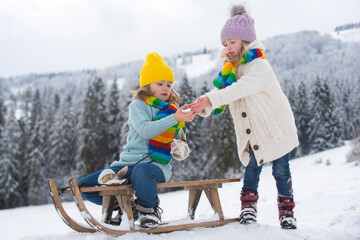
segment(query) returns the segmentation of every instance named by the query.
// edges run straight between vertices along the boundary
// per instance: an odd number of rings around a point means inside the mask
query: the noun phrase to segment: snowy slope
[[[129,234],[114,238],[99,233],[91,234],[77,233],[66,226],[59,217],[52,205],[47,205],[32,207],[25,207],[9,210],[0,210],[0,225],[2,239],[51,240],[102,240],[119,239],[128,240],[133,239],[156,240],[160,239],[173,240],[182,240],[190,237],[194,240],[245,239],[282,239],[286,240],[299,239],[333,240],[337,239],[352,240],[360,240],[360,166],[345,161],[346,154],[349,150],[348,146],[342,147],[291,161],[296,204],[295,213],[298,220],[298,230],[284,230],[280,229],[277,217],[276,196],[275,183],[271,175],[271,165],[266,165],[263,169],[259,188],[260,198],[258,204],[258,225],[244,226],[237,223],[215,228],[203,228],[157,235],[149,235],[141,233]],[[184,218],[187,207],[187,192],[183,191],[160,194],[161,206],[164,211],[163,220],[174,220]],[[225,217],[238,217],[240,206],[239,196],[242,183],[228,183],[219,191]],[[212,210],[203,195],[198,208],[196,218],[212,217]],[[82,220],[73,202],[69,202],[64,204],[67,211],[75,218]],[[99,217],[102,208],[90,203],[86,203],[91,211]]]
[[[343,42],[360,42],[360,29],[358,28],[354,29],[352,29],[344,30],[336,32],[335,31],[331,33],[331,35],[333,38],[341,40]]]
[[[210,70],[214,69],[219,61],[218,57],[212,58],[210,54],[199,54],[201,55],[196,55],[192,57],[192,62],[189,64],[182,64],[182,59],[180,58],[177,59],[177,67],[184,70],[188,77],[191,78],[197,77],[205,73]]]

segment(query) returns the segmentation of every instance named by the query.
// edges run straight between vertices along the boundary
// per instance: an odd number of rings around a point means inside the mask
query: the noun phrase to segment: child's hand
[[[200,113],[204,108],[212,105],[208,97],[205,96],[205,97],[198,98],[194,103],[188,105],[188,107],[192,109],[192,111],[196,114]]]
[[[177,122],[181,121],[185,121],[190,122],[195,118],[196,114],[192,109],[191,112],[185,113],[183,111],[184,109],[189,107],[189,105],[184,105],[178,109],[174,115],[174,117]]]

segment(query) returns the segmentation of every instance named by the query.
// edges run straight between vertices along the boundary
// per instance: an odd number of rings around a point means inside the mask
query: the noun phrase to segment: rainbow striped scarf
[[[237,81],[236,76],[236,66],[240,64],[245,64],[257,58],[261,58],[265,59],[265,55],[261,49],[252,49],[248,51],[247,51],[237,63],[233,64],[229,61],[225,61],[223,68],[219,73],[217,78],[213,80],[213,84],[219,89],[221,89],[225,88],[233,83]],[[214,118],[218,116],[225,110],[226,106],[225,104],[214,110],[213,117]]]
[[[172,155],[170,154],[171,148],[171,143],[173,139],[177,137],[178,131],[182,128],[185,134],[185,122],[178,122],[177,124],[171,127],[162,133],[155,137],[150,139],[149,144],[149,152],[153,152],[151,155],[152,159],[162,164],[166,164],[170,162]],[[159,113],[155,117],[154,121],[161,119],[175,113],[177,110],[177,105],[174,103],[168,103],[158,98],[152,96],[150,97],[146,97],[145,102],[152,107],[160,109]]]

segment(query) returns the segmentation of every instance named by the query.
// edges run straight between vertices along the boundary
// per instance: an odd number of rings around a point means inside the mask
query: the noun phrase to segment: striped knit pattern
[[[162,164],[166,164],[169,163],[172,157],[170,153],[171,149],[171,143],[177,135],[179,131],[182,127],[185,134],[185,122],[177,122],[179,123],[171,127],[162,133],[155,137],[150,139],[149,144],[149,152],[155,151],[151,155],[153,160]],[[151,96],[153,97],[147,97],[145,100],[146,103],[151,106],[160,109],[159,113],[155,117],[154,121],[159,120],[170,115],[175,113],[177,110],[176,104],[172,103],[168,103],[158,98]]]
[[[251,49],[244,54],[238,63],[233,64],[229,61],[225,61],[223,68],[219,73],[218,76],[213,82],[216,88],[221,89],[225,88],[229,86],[233,83],[237,81],[236,76],[236,66],[239,64],[245,64],[257,58],[261,58],[265,59],[265,55],[261,49]],[[214,118],[220,115],[225,110],[226,106],[225,104],[214,110],[213,117]]]

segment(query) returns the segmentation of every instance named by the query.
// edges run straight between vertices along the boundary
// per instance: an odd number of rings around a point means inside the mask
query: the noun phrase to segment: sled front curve
[[[54,205],[55,208],[57,212],[65,224],[74,230],[79,232],[86,233],[93,233],[97,231],[94,229],[77,222],[70,217],[65,211],[61,202],[59,193],[55,182],[54,179],[48,179],[48,184],[52,198]]]
[[[129,231],[125,230],[115,230],[107,227],[101,223],[96,220],[90,213],[86,207],[85,205],[79,188],[77,182],[74,178],[70,178],[69,180],[69,184],[74,198],[74,200],[82,216],[87,223],[97,231],[100,232],[114,236],[119,236],[131,232],[129,229]]]
[[[94,218],[87,209],[85,205],[79,188],[77,182],[74,178],[69,178],[69,184],[74,197],[74,199],[82,215],[86,222],[96,230],[103,233],[113,236],[119,236],[123,235],[127,233],[137,232],[150,233],[165,233],[170,232],[190,229],[198,227],[212,227],[221,226],[233,222],[238,222],[239,220],[238,218],[222,219],[210,221],[203,221],[191,223],[182,224],[174,225],[167,224],[165,223],[156,228],[148,229],[140,229],[118,230],[105,226]]]

